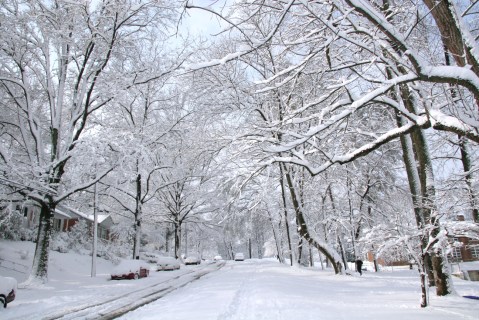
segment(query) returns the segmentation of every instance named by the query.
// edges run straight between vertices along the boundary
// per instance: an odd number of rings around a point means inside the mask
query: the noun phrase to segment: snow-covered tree
[[[68,174],[68,163],[76,154],[77,147],[91,127],[90,118],[115,99],[118,93],[163,74],[150,74],[144,69],[136,69],[134,61],[138,60],[138,48],[163,34],[168,24],[174,17],[174,3],[167,1],[103,1],[31,0],[27,1],[7,0],[0,3],[0,43],[0,102],[5,113],[1,114],[2,132],[0,155],[3,178],[22,195],[37,202],[41,208],[41,213],[32,273],[28,281],[47,281],[48,256],[54,209],[58,204],[77,191],[87,188],[102,178],[110,171],[111,167],[97,167],[96,178],[79,184],[67,185],[63,181]]]
[[[443,295],[452,292],[442,258],[439,218],[431,156],[423,130],[428,128],[460,135],[476,143],[479,141],[477,128],[479,92],[478,44],[473,35],[477,22],[473,19],[475,3],[468,5],[445,2],[438,6],[431,1],[413,3],[381,1],[348,0],[344,1],[240,1],[236,3],[236,13],[230,26],[240,40],[235,50],[207,63],[191,67],[201,68],[239,59],[246,60],[256,81],[258,95],[263,96],[282,91],[278,98],[263,101],[278,101],[282,111],[281,117],[271,118],[264,127],[261,142],[264,150],[272,154],[270,163],[277,162],[302,166],[316,176],[335,165],[348,163],[377,150],[397,138],[412,135],[415,144],[414,157],[419,163],[418,179],[421,201],[419,205],[423,223],[419,227],[424,233],[426,255],[432,255],[437,293]],[[261,61],[265,52],[270,52],[277,67],[266,77],[257,77],[253,71],[262,72],[253,61]],[[373,117],[361,118],[362,114],[372,114],[372,108],[398,114],[399,122]],[[455,64],[445,64],[443,47],[454,56]],[[454,96],[449,89],[459,85]],[[367,130],[361,125],[368,122]],[[270,114],[262,113],[263,119]],[[380,126],[373,124],[379,120]]]

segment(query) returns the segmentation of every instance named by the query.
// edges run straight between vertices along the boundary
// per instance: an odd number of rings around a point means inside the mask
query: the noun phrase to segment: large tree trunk
[[[290,254],[289,253],[290,259],[290,264],[292,267],[295,260],[295,254],[294,254],[292,242],[289,222],[288,215],[286,199],[286,193],[284,179],[284,175],[286,170],[283,168],[284,164],[279,164],[280,170],[280,180],[282,199],[285,221],[285,225],[287,236],[289,250]]]
[[[420,212],[420,217],[416,217],[417,222],[419,221],[424,224],[419,228],[422,230],[428,230],[421,242],[423,250],[423,262],[426,267],[431,285],[435,285],[437,295],[446,295],[452,293],[452,283],[449,278],[442,251],[440,247],[430,245],[437,242],[436,238],[440,230],[440,226],[438,216],[438,210],[435,201],[436,193],[432,162],[430,157],[428,145],[423,130],[417,129],[411,133],[415,158],[418,164],[418,173],[420,184],[420,193],[421,197]],[[416,115],[417,112],[408,87],[404,85],[400,87],[401,91],[401,98],[408,110]],[[417,203],[417,197],[413,197],[413,202]],[[407,163],[412,163],[412,159],[407,159]],[[414,192],[417,192],[417,186],[414,186]]]
[[[471,70],[479,77],[479,61],[474,52],[474,46],[469,43],[469,41],[465,41],[465,38],[462,33],[460,25],[462,18],[458,16],[454,4],[449,0],[443,0],[439,1],[431,0],[422,0],[430,10],[433,17],[440,32],[445,48],[450,51],[456,63],[460,67],[464,67],[469,64]],[[473,92],[476,104],[476,108],[479,108],[479,94]]]
[[[290,172],[286,171],[285,174],[293,206],[295,211],[298,224],[298,231],[299,235],[303,238],[310,244],[315,247],[319,251],[325,255],[325,256],[332,264],[336,274],[342,273],[342,266],[339,255],[330,248],[328,248],[324,245],[320,244],[318,241],[313,238],[309,232],[308,227],[306,222],[298,199]]]
[[[53,220],[55,209],[55,205],[52,203],[41,202],[40,205],[40,217],[36,242],[35,254],[34,255],[31,273],[25,284],[27,286],[39,283],[46,283],[48,280],[48,268],[51,234],[52,234]]]
[[[135,198],[136,204],[135,212],[134,231],[135,233],[133,249],[133,259],[139,259],[140,246],[141,234],[141,227],[142,211],[141,194],[142,190],[141,189],[141,174],[138,174],[136,180],[136,200]]]
[[[137,217],[135,217],[134,228],[135,235],[134,239],[133,254],[133,259],[139,259],[140,246],[141,232],[141,220]]]
[[[476,193],[473,186],[473,176],[471,162],[468,150],[466,137],[459,135],[458,138],[458,144],[460,149],[461,157],[461,162],[462,162],[465,175],[465,181],[467,188],[470,206],[473,219],[476,223],[479,222],[479,211],[476,205],[477,204]],[[450,39],[443,39],[444,48],[445,60],[446,65],[451,65],[450,53],[449,53],[447,45],[450,41]],[[457,91],[455,89],[451,89],[451,94],[454,99],[457,95]],[[455,60],[460,59],[464,57],[460,57]]]
[[[269,211],[268,212],[268,217],[271,224],[272,230],[277,252],[277,257],[280,263],[285,263],[285,260],[282,252],[281,243],[276,230],[273,220]]]
[[[422,213],[421,191],[419,175],[417,169],[411,140],[409,135],[405,136],[401,136],[400,140],[403,153],[403,159],[405,166],[409,184],[417,226],[419,230],[424,230],[424,219]],[[422,232],[421,240],[421,256],[423,260],[420,264],[423,267],[420,267],[421,291],[421,307],[426,307],[428,304],[427,290],[426,275],[432,273],[428,271],[428,265],[430,261],[429,256],[424,253],[427,247],[427,236]],[[400,115],[396,113],[398,126],[402,126],[402,119]],[[429,269],[431,272],[432,264]]]
[[[440,231],[440,225],[438,215],[438,210],[435,201],[436,194],[432,163],[430,157],[429,150],[423,130],[417,130],[413,136],[414,145],[419,165],[423,197],[423,208],[422,210],[425,223],[425,226],[429,228],[428,243],[428,249],[426,253],[430,255],[432,263],[432,267],[434,274],[434,279],[436,287],[436,294],[442,296],[453,293],[452,283],[445,260],[443,256],[445,254],[440,246],[435,246],[431,245],[438,242],[437,237]]]
[[[181,259],[181,247],[182,231],[181,224],[178,220],[174,225],[175,229],[174,228],[175,245],[175,249],[174,251],[176,260],[177,259]]]
[[[165,229],[165,252],[168,253],[170,252],[170,239],[172,235],[172,231],[168,225]]]
[[[460,19],[457,14],[455,7],[450,0],[434,1],[436,0],[422,0],[431,11],[431,13],[441,34],[442,41],[451,53],[453,56],[458,66],[463,67],[467,64],[471,65],[471,70],[477,75],[479,76],[479,62],[473,52],[474,48],[466,41],[464,40],[459,23]]]
[[[473,174],[471,170],[472,169],[471,162],[467,146],[467,140],[463,137],[459,136],[459,145],[461,153],[461,159],[465,175],[465,180],[467,188],[473,220],[477,223],[479,223],[479,211],[477,207],[477,198],[475,190],[473,186]]]
[[[434,246],[434,250],[432,244],[437,242],[436,238],[440,230],[439,220],[437,216],[438,212],[435,200],[436,194],[435,185],[432,162],[430,156],[426,138],[422,129],[416,129],[411,134],[413,145],[414,154],[418,164],[417,172],[419,177],[421,202],[420,207],[420,219],[422,224],[419,230],[428,230],[428,235],[424,234],[421,243],[423,254],[423,262],[426,267],[431,285],[436,285],[436,291],[437,295],[444,295],[452,293],[452,283],[449,278],[449,275],[444,264],[443,253],[439,246]],[[407,85],[400,85],[399,88],[400,97],[395,97],[398,101],[401,100],[410,113],[417,114],[416,104]],[[416,208],[418,198],[413,195],[413,200]],[[407,163],[412,163],[412,159],[406,159]],[[417,193],[417,186],[414,186],[414,193]],[[415,208],[416,216],[418,213]],[[433,279],[435,283],[431,283]],[[416,219],[418,223],[417,215]]]

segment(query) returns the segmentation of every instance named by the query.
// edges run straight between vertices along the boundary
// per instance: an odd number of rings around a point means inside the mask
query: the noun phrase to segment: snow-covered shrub
[[[50,248],[54,251],[58,251],[59,252],[64,253],[68,252],[68,236],[66,232],[57,232],[53,234]]]
[[[35,227],[31,229],[22,227],[21,229],[20,227],[20,240],[25,241],[36,241],[36,237],[38,232],[38,228],[36,227]]]
[[[92,242],[92,238],[91,231],[89,226],[85,220],[81,220],[75,224],[68,232],[68,248],[73,250],[76,252],[80,252],[86,250],[91,251]]]
[[[65,232],[60,231],[53,234],[51,245],[52,250],[65,253],[72,250],[79,253],[86,250],[91,252],[91,247],[92,239],[89,227],[86,221],[81,220],[75,224],[69,231]]]
[[[24,224],[24,218],[19,210],[15,210],[11,204],[10,204],[2,208],[0,212],[0,239],[19,240],[23,240],[24,228],[22,227]]]
[[[97,255],[98,256],[111,261],[117,263],[123,258],[127,258],[132,254],[132,250],[130,246],[125,244],[120,241],[116,240],[110,241],[102,241],[104,240],[98,242]]]

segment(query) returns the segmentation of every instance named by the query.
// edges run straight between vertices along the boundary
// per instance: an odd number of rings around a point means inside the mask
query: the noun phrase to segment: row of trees
[[[468,214],[477,224],[478,217],[473,161],[478,140],[479,75],[478,14],[477,2],[428,1],[404,2],[352,0],[338,1],[292,1],[236,1],[233,15],[223,15],[235,37],[231,51],[211,61],[208,66],[219,65],[227,61],[247,67],[254,82],[254,101],[250,106],[252,112],[257,112],[256,128],[245,137],[261,151],[263,167],[276,166],[283,198],[288,196],[295,220],[300,235],[333,262],[336,272],[341,272],[341,256],[330,246],[332,234],[340,248],[344,230],[331,233],[331,224],[326,233],[319,237],[310,218],[322,215],[307,205],[309,201],[321,206],[335,219],[341,219],[341,214],[350,210],[349,241],[358,240],[362,235],[373,236],[385,231],[381,215],[391,211],[377,205],[392,198],[391,185],[402,203],[409,203],[413,210],[410,216],[416,224],[414,230],[403,221],[396,235],[418,260],[422,277],[422,307],[427,305],[427,285],[435,285],[438,296],[454,292],[445,261],[447,232],[439,223],[444,214]],[[448,184],[461,191],[461,207],[444,206],[439,199],[439,184],[435,172],[435,155],[450,157],[443,169]],[[403,174],[390,171],[401,162],[405,169],[407,191],[402,186],[401,194],[408,193],[409,199],[398,196],[398,186],[390,179]],[[339,209],[334,189],[339,185],[326,177],[337,171],[341,171],[341,191],[347,200],[347,206]],[[322,185],[322,192],[307,197],[310,177],[315,177],[312,183]],[[430,146],[445,139],[454,152],[446,154],[444,145],[434,153]],[[364,233],[366,225],[372,232]]]
[[[189,54],[183,45],[176,49],[169,39],[178,19],[181,2],[161,1],[82,1],[77,3],[69,1],[13,1],[3,1],[0,7],[2,40],[0,66],[1,71],[0,82],[2,113],[0,121],[2,125],[0,153],[4,190],[5,198],[28,199],[35,201],[41,209],[41,214],[32,274],[29,281],[46,280],[54,211],[59,204],[67,202],[82,209],[82,204],[92,204],[93,186],[97,186],[101,209],[129,214],[134,220],[135,237],[133,257],[139,256],[141,226],[145,212],[163,212],[163,220],[174,224],[176,232],[180,232],[182,222],[208,210],[197,190],[204,189],[211,153],[189,141],[188,133],[206,138],[201,129],[191,130],[191,119],[197,108],[187,86],[180,91],[178,80],[171,77]]]
[[[46,281],[53,212],[60,202],[89,211],[95,187],[100,209],[125,217],[133,230],[132,257],[139,257],[142,225],[164,225],[165,236],[174,235],[175,255],[180,258],[185,222],[196,226],[198,242],[214,241],[219,251],[230,257],[240,248],[259,258],[266,252],[274,252],[281,262],[303,263],[314,247],[337,273],[344,273],[348,260],[369,251],[378,256],[394,255],[417,260],[423,291],[421,306],[427,306],[427,285],[434,285],[441,296],[454,292],[445,261],[450,238],[463,233],[473,237],[476,226],[444,223],[459,213],[479,222],[474,161],[477,157],[479,90],[478,2],[402,2],[353,0],[337,1],[262,0],[236,1],[229,12],[215,12],[225,23],[225,32],[205,43],[174,37],[178,24],[194,6],[186,1],[92,1],[8,0],[0,4],[0,77],[1,129],[0,152],[3,194],[7,200],[14,195],[36,201],[42,209],[33,271],[30,281]]]

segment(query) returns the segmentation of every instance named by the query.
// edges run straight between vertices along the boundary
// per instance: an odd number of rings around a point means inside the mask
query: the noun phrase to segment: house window
[[[453,261],[461,261],[462,259],[461,251],[460,248],[456,247],[454,247],[451,252],[450,254],[452,262]]]
[[[106,240],[108,240],[108,234],[107,230],[103,227],[99,225],[98,224],[97,234],[98,238]]]
[[[475,259],[479,259],[479,245],[473,245],[469,247],[471,254],[471,256]]]
[[[62,219],[54,219],[53,225],[53,229],[57,231],[61,231],[61,227]]]

